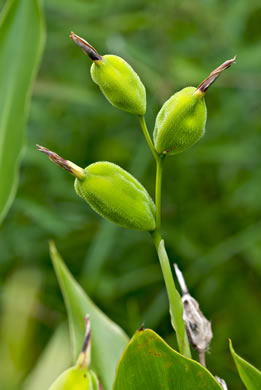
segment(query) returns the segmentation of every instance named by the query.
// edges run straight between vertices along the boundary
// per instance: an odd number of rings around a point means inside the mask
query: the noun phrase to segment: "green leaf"
[[[162,339],[152,330],[148,329],[142,331],[137,331],[128,345],[119,363],[114,384],[113,390],[157,390],[161,389],[168,390],[221,390],[220,386],[212,375],[202,366],[197,362],[183,356],[175,351]]]
[[[248,390],[256,390],[261,389],[261,372],[252,365],[235,353],[231,340],[229,340],[229,344],[230,350],[240,376],[240,377]]]
[[[43,19],[38,0],[9,0],[1,14],[0,23],[0,124],[0,222],[2,221],[10,206],[15,195],[18,178],[18,170],[24,139],[24,131],[27,111],[32,88],[32,84],[35,77],[43,47],[44,37],[44,32]]]
[[[73,277],[65,265],[54,244],[50,242],[50,253],[56,273],[63,295],[68,313],[71,337],[74,351],[75,360],[81,350],[84,337],[85,328],[84,323],[84,318],[86,314],[90,315],[92,329],[91,350],[92,355],[91,362],[91,367],[98,375],[102,383],[105,390],[111,390],[116,368],[123,351],[129,340],[125,333],[103,313],[91,300]]]

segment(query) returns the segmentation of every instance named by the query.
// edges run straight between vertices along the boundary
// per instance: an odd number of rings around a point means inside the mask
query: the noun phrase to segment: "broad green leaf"
[[[235,353],[231,340],[229,340],[230,351],[234,360],[235,363],[240,376],[247,389],[248,390],[257,390],[261,389],[261,372],[256,368],[245,360]]]
[[[103,313],[91,300],[73,277],[65,265],[54,244],[50,243],[50,253],[63,295],[68,313],[71,336],[74,352],[75,360],[81,349],[84,338],[84,330],[85,332],[84,319],[85,315],[89,314],[91,322],[92,332],[91,346],[92,350],[91,367],[98,375],[102,383],[105,390],[111,390],[117,365],[122,353],[128,342],[128,338],[124,332]]]
[[[137,331],[128,345],[119,363],[113,388],[113,390],[157,390],[161,389],[168,390],[221,390],[220,386],[212,375],[202,366],[197,362],[183,356],[175,351],[162,339],[152,330],[148,329],[142,331]]]
[[[0,18],[0,222],[2,221],[10,206],[14,197],[16,190],[18,178],[18,170],[24,139],[24,131],[26,118],[32,86],[36,73],[42,51],[44,39],[44,32],[43,19],[38,0],[8,0]]]

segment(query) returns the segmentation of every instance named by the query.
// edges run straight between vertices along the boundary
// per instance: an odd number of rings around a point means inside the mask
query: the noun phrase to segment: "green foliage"
[[[181,355],[168,346],[164,340],[151,330],[147,329],[143,331],[137,331],[126,348],[118,366],[115,380],[113,390],[157,390],[161,388],[165,390],[221,390],[221,388],[212,375],[203,367],[198,363]]]
[[[230,351],[232,355],[240,376],[247,389],[248,390],[257,390],[261,389],[261,372],[252,365],[235,353],[234,349],[233,348],[231,340],[229,340]]]
[[[79,196],[86,200],[93,209],[99,214],[115,223],[127,228],[131,228],[136,230],[151,231],[155,229],[155,206],[147,191],[134,177],[117,165],[107,162],[98,162],[88,166],[85,170],[86,178],[82,180],[76,179],[75,184],[75,189]]]
[[[204,135],[207,113],[204,96],[195,93],[196,88],[192,87],[187,87],[176,93],[168,100],[163,105],[157,116],[153,135],[155,147],[158,153],[171,155],[182,152],[197,142]]]
[[[52,260],[64,299],[68,314],[71,336],[75,358],[79,355],[84,337],[84,318],[87,312],[89,314],[92,327],[91,353],[92,357],[91,362],[91,366],[99,377],[105,390],[110,390],[112,386],[115,369],[122,353],[128,341],[128,339],[124,332],[98,309],[86,294],[70,273],[56,249],[53,243],[50,244],[50,252]]]
[[[237,374],[226,345],[228,334],[243,354],[257,367],[260,360],[260,331],[261,315],[259,298],[261,270],[261,203],[261,168],[260,74],[261,64],[260,0],[229,2],[215,0],[200,2],[129,0],[120,1],[117,5],[111,0],[101,2],[76,0],[44,0],[48,37],[45,54],[34,89],[28,124],[27,146],[24,152],[17,196],[0,232],[0,294],[2,307],[4,285],[14,270],[26,266],[36,266],[40,270],[44,285],[34,315],[35,328],[27,354],[31,361],[30,368],[34,368],[41,353],[61,322],[65,321],[65,310],[49,259],[47,240],[53,238],[66,258],[69,268],[95,302],[131,335],[144,320],[146,326],[155,329],[171,345],[177,348],[173,330],[169,322],[169,307],[158,262],[148,234],[124,229],[100,218],[75,195],[70,176],[56,168],[35,150],[35,143],[46,145],[83,166],[102,160],[113,161],[136,176],[152,194],[154,179],[154,163],[134,117],[112,109],[90,77],[88,71],[88,62],[68,37],[71,29],[94,41],[102,53],[114,53],[128,61],[141,77],[146,87],[149,104],[146,115],[149,129],[153,129],[155,118],[163,103],[175,92],[189,85],[197,85],[217,64],[235,53],[239,56],[236,66],[222,76],[208,93],[208,122],[204,141],[171,159],[165,161],[163,184],[164,188],[162,203],[164,238],[172,262],[176,261],[183,271],[192,293],[202,305],[202,310],[211,321],[215,335],[207,359],[209,369],[226,379],[230,390],[240,390],[244,388]],[[53,369],[62,361],[63,349],[53,361]]]
[[[0,22],[0,95],[0,222],[2,221],[13,201],[16,192],[18,179],[18,170],[20,162],[22,149],[24,144],[24,130],[28,107],[29,99],[31,95],[32,86],[39,63],[43,47],[44,36],[43,17],[38,0],[30,0],[26,1],[14,0],[9,0],[6,4],[5,8],[2,12]]]

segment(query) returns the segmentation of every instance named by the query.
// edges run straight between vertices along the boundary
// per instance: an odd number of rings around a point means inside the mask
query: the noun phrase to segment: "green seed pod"
[[[97,213],[115,223],[127,228],[143,231],[154,231],[156,226],[155,217],[155,205],[145,188],[129,173],[117,165],[109,162],[98,162],[90,165],[83,169],[71,162],[62,158],[55,153],[41,146],[37,145],[40,151],[46,154],[55,163],[68,171],[76,177],[75,184],[75,189],[78,195],[84,199]]]
[[[74,41],[93,61],[91,68],[91,76],[93,80],[100,88],[104,95],[112,105],[120,109],[136,115],[143,116],[146,111],[146,93],[145,88],[138,75],[128,63],[120,57],[115,55],[108,55],[100,56],[97,52],[89,43],[72,32],[70,36]]]
[[[51,386],[48,390],[98,390],[99,386],[98,381],[95,375],[92,371],[88,371],[88,369],[75,366],[66,370],[66,371],[61,374]]]
[[[201,95],[195,94],[196,88],[192,87],[187,87],[173,95],[162,107],[157,116],[153,136],[155,148],[159,154],[168,154],[170,155],[182,152],[186,149],[194,144],[204,135],[207,112],[204,97]]]
[[[222,71],[231,66],[235,59],[235,57],[232,59],[227,61],[221,65],[210,74],[207,79],[202,82],[198,88],[190,87],[185,88],[173,95],[169,100],[165,102],[158,114],[156,119],[153,137],[156,150],[160,154],[166,154],[170,155],[182,152],[200,140],[200,138],[204,135],[207,116],[207,111],[204,96],[210,85],[215,81]]]
[[[99,162],[89,165],[85,170],[85,174],[86,178],[83,180],[75,179],[75,190],[83,199],[87,201],[92,208],[100,215],[123,227],[144,231],[153,231],[155,228],[155,206],[151,198],[145,188],[129,173],[113,163],[105,162]]]
[[[97,377],[93,371],[89,369],[90,362],[91,356],[91,328],[90,321],[88,315],[85,318],[86,328],[84,341],[82,350],[77,361],[76,365],[68,369],[61,374],[50,387],[49,390],[101,390],[101,385]]]

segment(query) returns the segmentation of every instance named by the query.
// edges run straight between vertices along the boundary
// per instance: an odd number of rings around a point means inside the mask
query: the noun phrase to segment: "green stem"
[[[160,231],[161,223],[161,199],[162,181],[163,167],[164,157],[160,157],[162,158],[156,160],[156,178],[155,195],[156,215],[156,226],[158,231]]]
[[[139,119],[142,130],[149,147],[155,159],[156,163],[156,180],[155,193],[156,215],[156,225],[158,230],[160,230],[161,220],[161,193],[162,181],[163,165],[164,157],[166,156],[160,156],[157,152],[153,144],[146,124],[145,117],[143,116],[139,116]]]
[[[172,325],[176,332],[179,349],[182,354],[187,357],[191,358],[190,348],[185,328],[185,324],[183,318],[183,306],[180,295],[176,289],[170,265],[167,253],[166,252],[164,242],[161,237],[160,233],[157,230],[152,233],[152,237],[157,251],[163,275],[167,291],[170,307],[170,312]]]
[[[167,291],[170,307],[171,322],[177,336],[177,340],[180,352],[185,356],[190,358],[191,356],[189,344],[185,328],[185,324],[183,318],[183,306],[180,295],[176,289],[167,253],[165,249],[164,242],[161,237],[160,233],[161,217],[161,200],[162,180],[164,156],[160,156],[157,152],[152,142],[145,120],[144,116],[139,116],[140,124],[149,147],[156,161],[156,178],[155,193],[156,215],[156,230],[152,232],[152,236],[158,255]]]
[[[152,142],[148,129],[146,124],[145,117],[143,116],[138,116],[143,133],[150,149],[156,161],[157,161],[161,158],[160,157],[155,148]]]

